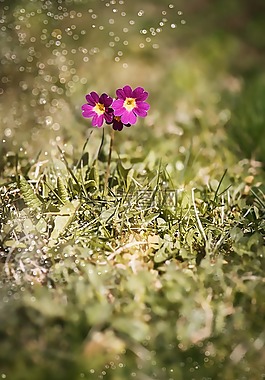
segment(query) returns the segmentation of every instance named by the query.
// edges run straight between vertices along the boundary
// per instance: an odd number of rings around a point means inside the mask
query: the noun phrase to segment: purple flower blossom
[[[113,99],[104,92],[100,97],[96,92],[92,91],[86,97],[87,103],[82,106],[82,113],[85,118],[92,118],[92,126],[102,127],[104,120],[108,123],[111,123],[113,120],[113,109],[110,107],[113,101]]]
[[[142,87],[138,87],[133,90],[128,84],[122,88],[116,91],[117,99],[113,101],[112,106],[114,112],[114,116],[119,116],[122,124],[135,124],[137,120],[137,116],[144,117],[147,115],[147,112],[151,106],[145,101],[148,97],[148,93]]]
[[[121,121],[121,117],[119,116],[114,116],[113,119],[112,123],[111,121],[112,127],[115,130],[121,131],[122,130],[124,126],[129,127],[132,125],[128,123],[129,124],[123,124]]]

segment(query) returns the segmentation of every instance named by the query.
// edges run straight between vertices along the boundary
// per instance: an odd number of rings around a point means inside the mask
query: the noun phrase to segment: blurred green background
[[[0,247],[2,275],[0,283],[0,321],[1,363],[0,376],[17,380],[66,379],[101,379],[122,380],[138,376],[140,380],[240,379],[255,380],[264,377],[264,245],[264,205],[261,178],[265,161],[265,49],[264,28],[265,2],[256,0],[167,0],[134,1],[128,0],[11,0],[0,0],[0,124],[1,140],[0,151],[2,240]],[[127,268],[133,249],[117,263],[108,262],[104,267],[91,259],[91,250],[105,257],[104,244],[109,240],[100,229],[95,236],[83,236],[82,223],[95,216],[85,201],[74,227],[79,235],[89,240],[85,247],[77,240],[60,242],[50,253],[52,261],[47,283],[40,284],[27,277],[26,264],[39,260],[47,240],[36,239],[36,247],[28,250],[12,245],[24,232],[24,221],[31,217],[29,209],[14,200],[18,193],[17,175],[21,173],[34,184],[46,176],[55,177],[66,170],[56,145],[60,145],[71,164],[79,159],[84,143],[92,130],[90,121],[81,116],[81,107],[89,91],[106,92],[115,97],[115,89],[126,84],[143,87],[149,92],[150,112],[134,126],[115,134],[114,165],[118,155],[126,167],[133,164],[145,184],[159,177],[158,163],[161,158],[166,180],[181,189],[197,188],[196,203],[211,240],[218,239],[215,248],[224,241],[221,252],[202,259],[193,205],[183,196],[179,212],[183,209],[183,240],[188,239],[192,252],[183,250],[181,260],[173,258],[160,266],[146,261],[146,252],[136,253],[141,269],[136,273]],[[98,152],[103,130],[94,129],[86,148],[93,153]],[[166,244],[172,233],[178,242],[181,233],[161,224],[158,228]],[[6,269],[8,260],[19,264],[8,283]],[[113,247],[123,246],[124,236],[114,235]],[[152,237],[154,227],[151,214],[149,236],[139,235],[139,239]],[[99,162],[103,179],[106,159]],[[109,145],[105,144],[101,152],[106,158]],[[255,193],[250,193],[252,184],[257,186]],[[106,140],[111,127],[105,126]]]
[[[0,44],[1,56],[0,101],[1,135],[1,146],[2,158],[6,152],[25,151],[32,155],[40,151],[57,151],[56,145],[67,144],[69,152],[80,149],[90,130],[90,121],[82,118],[80,108],[85,101],[84,95],[91,91],[106,92],[115,97],[115,89],[126,84],[145,87],[150,93],[151,110],[147,119],[117,137],[122,150],[131,149],[131,141],[136,141],[139,148],[151,149],[162,136],[165,141],[159,147],[162,155],[170,155],[191,139],[199,145],[204,141],[208,150],[214,147],[213,135],[216,145],[225,144],[233,149],[239,157],[256,158],[264,162],[264,76],[263,69],[265,62],[264,22],[265,4],[261,1],[225,0],[221,2],[208,0],[172,1],[80,0],[56,1],[24,0],[14,1],[2,0],[0,4],[1,10]],[[101,139],[101,133],[94,131],[93,140]]]

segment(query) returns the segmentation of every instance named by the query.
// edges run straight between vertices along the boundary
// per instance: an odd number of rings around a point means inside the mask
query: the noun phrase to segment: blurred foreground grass
[[[261,69],[264,59],[261,35],[262,20],[258,21],[262,8],[256,0],[251,6],[246,2],[225,2],[221,5],[195,1],[170,8],[166,2],[129,3],[117,5],[98,1],[64,2],[14,1],[11,5],[4,1],[2,14],[7,29],[1,29],[2,77],[1,113],[3,137],[0,160],[1,178],[1,228],[0,377],[13,380],[58,379],[160,379],[264,379],[264,228],[264,76]],[[127,84],[144,86],[150,93],[151,112],[145,121],[116,134],[108,193],[103,193],[109,143],[109,130],[88,130],[89,121],[80,119],[80,108],[86,93],[92,90],[113,92],[115,88]],[[160,48],[138,49],[143,40],[139,30],[151,28],[162,16],[172,23],[179,16],[177,31],[167,28],[153,38]],[[122,61],[112,62],[120,48],[121,29],[129,29]],[[127,14],[109,23],[110,13],[114,7]],[[106,47],[105,39],[111,37],[118,46]],[[105,34],[100,38],[98,26],[104,26]],[[91,50],[85,63],[83,49]],[[83,26],[89,15],[89,29]],[[145,11],[145,17],[137,16],[140,10]],[[54,16],[68,13],[62,20]]]

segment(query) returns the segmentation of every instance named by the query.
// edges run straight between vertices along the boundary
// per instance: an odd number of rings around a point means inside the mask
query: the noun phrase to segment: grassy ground
[[[254,37],[260,33],[259,24],[250,19],[248,5],[217,9],[220,15],[231,17],[228,30],[214,29],[217,12],[206,2],[191,2],[184,13],[188,24],[173,41],[170,32],[161,38],[159,54],[147,51],[127,51],[129,65],[126,70],[113,63],[107,68],[104,53],[95,58],[88,74],[89,82],[86,86],[78,84],[74,93],[63,94],[57,103],[47,95],[48,107],[34,104],[34,116],[27,107],[32,98],[31,92],[24,96],[22,83],[20,97],[24,111],[19,129],[13,112],[12,117],[2,108],[5,141],[1,146],[0,207],[0,264],[1,270],[0,293],[0,374],[3,379],[21,380],[134,379],[144,380],[237,379],[255,380],[264,378],[264,263],[265,202],[264,195],[264,105],[265,100],[262,45]],[[115,135],[107,190],[105,185],[110,139],[110,126],[100,130],[87,129],[89,122],[80,118],[80,107],[84,101],[85,90],[110,91],[127,83],[144,86],[149,90],[151,109],[147,118]],[[194,15],[199,8],[201,17],[209,16],[207,31]],[[161,10],[155,2],[150,2],[147,9],[154,18]],[[233,22],[235,13],[249,31],[248,39],[242,37],[242,24]],[[16,90],[12,84],[2,104],[6,107]],[[45,77],[35,74],[34,85],[40,88]],[[86,64],[76,65],[79,75],[86,75]],[[242,57],[251,47],[253,54],[244,61],[235,57]],[[12,66],[2,64],[7,78]],[[33,124],[42,116],[49,124]],[[48,61],[50,54],[40,49],[40,54]],[[30,79],[25,73],[24,82],[30,87]],[[128,13],[133,14],[134,6],[127,6]],[[198,29],[197,41],[191,43]],[[37,17],[34,31],[38,31]],[[14,108],[21,111],[15,101]]]

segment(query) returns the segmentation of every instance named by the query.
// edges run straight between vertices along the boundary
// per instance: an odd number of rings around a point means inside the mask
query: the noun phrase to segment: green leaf
[[[164,249],[161,249],[155,254],[154,259],[155,263],[160,263],[166,261],[168,258],[168,253],[166,253]]]
[[[145,223],[150,223],[156,219],[157,219],[160,214],[161,213],[151,213],[147,215],[145,219]]]
[[[31,219],[25,219],[23,223],[23,230],[26,235],[27,235],[33,231],[35,230],[35,228],[34,224],[33,224]]]
[[[61,177],[58,177],[57,180],[57,185],[58,195],[60,198],[62,203],[65,204],[69,199],[69,195],[67,190]]]
[[[47,223],[42,217],[38,222],[35,227],[36,227],[36,230],[40,233],[45,233],[47,229]]]
[[[95,189],[97,188],[97,185],[95,181],[91,179],[87,181],[86,180],[85,185],[86,189],[92,189],[90,188]]]
[[[95,184],[96,187],[99,188],[99,175],[98,171],[97,162],[95,161],[90,171],[89,176],[89,180],[93,180]]]
[[[25,248],[27,247],[26,244],[23,243],[15,240],[7,240],[5,241],[5,245],[6,247],[17,248]]]
[[[104,222],[107,222],[109,220],[115,215],[116,209],[115,207],[112,207],[108,209],[103,211],[100,215],[100,220]]]
[[[35,210],[41,208],[42,204],[42,203],[38,197],[36,195],[33,190],[31,186],[23,176],[20,176],[19,181],[19,186],[21,194],[27,206]]]
[[[119,161],[117,167],[118,172],[124,183],[126,188],[127,188],[127,181],[128,173],[130,172],[131,168],[128,169],[124,168],[120,160]]]
[[[239,242],[242,237],[243,237],[243,233],[241,229],[238,227],[233,227],[230,231],[230,235],[231,239],[235,242]]]
[[[75,216],[75,214],[80,204],[79,200],[75,200],[71,202],[67,202],[61,209],[58,216],[55,217],[54,224],[54,228],[52,232],[50,237],[50,241],[49,245],[50,247],[54,245],[56,240],[59,236],[63,234],[66,229],[72,221]]]

